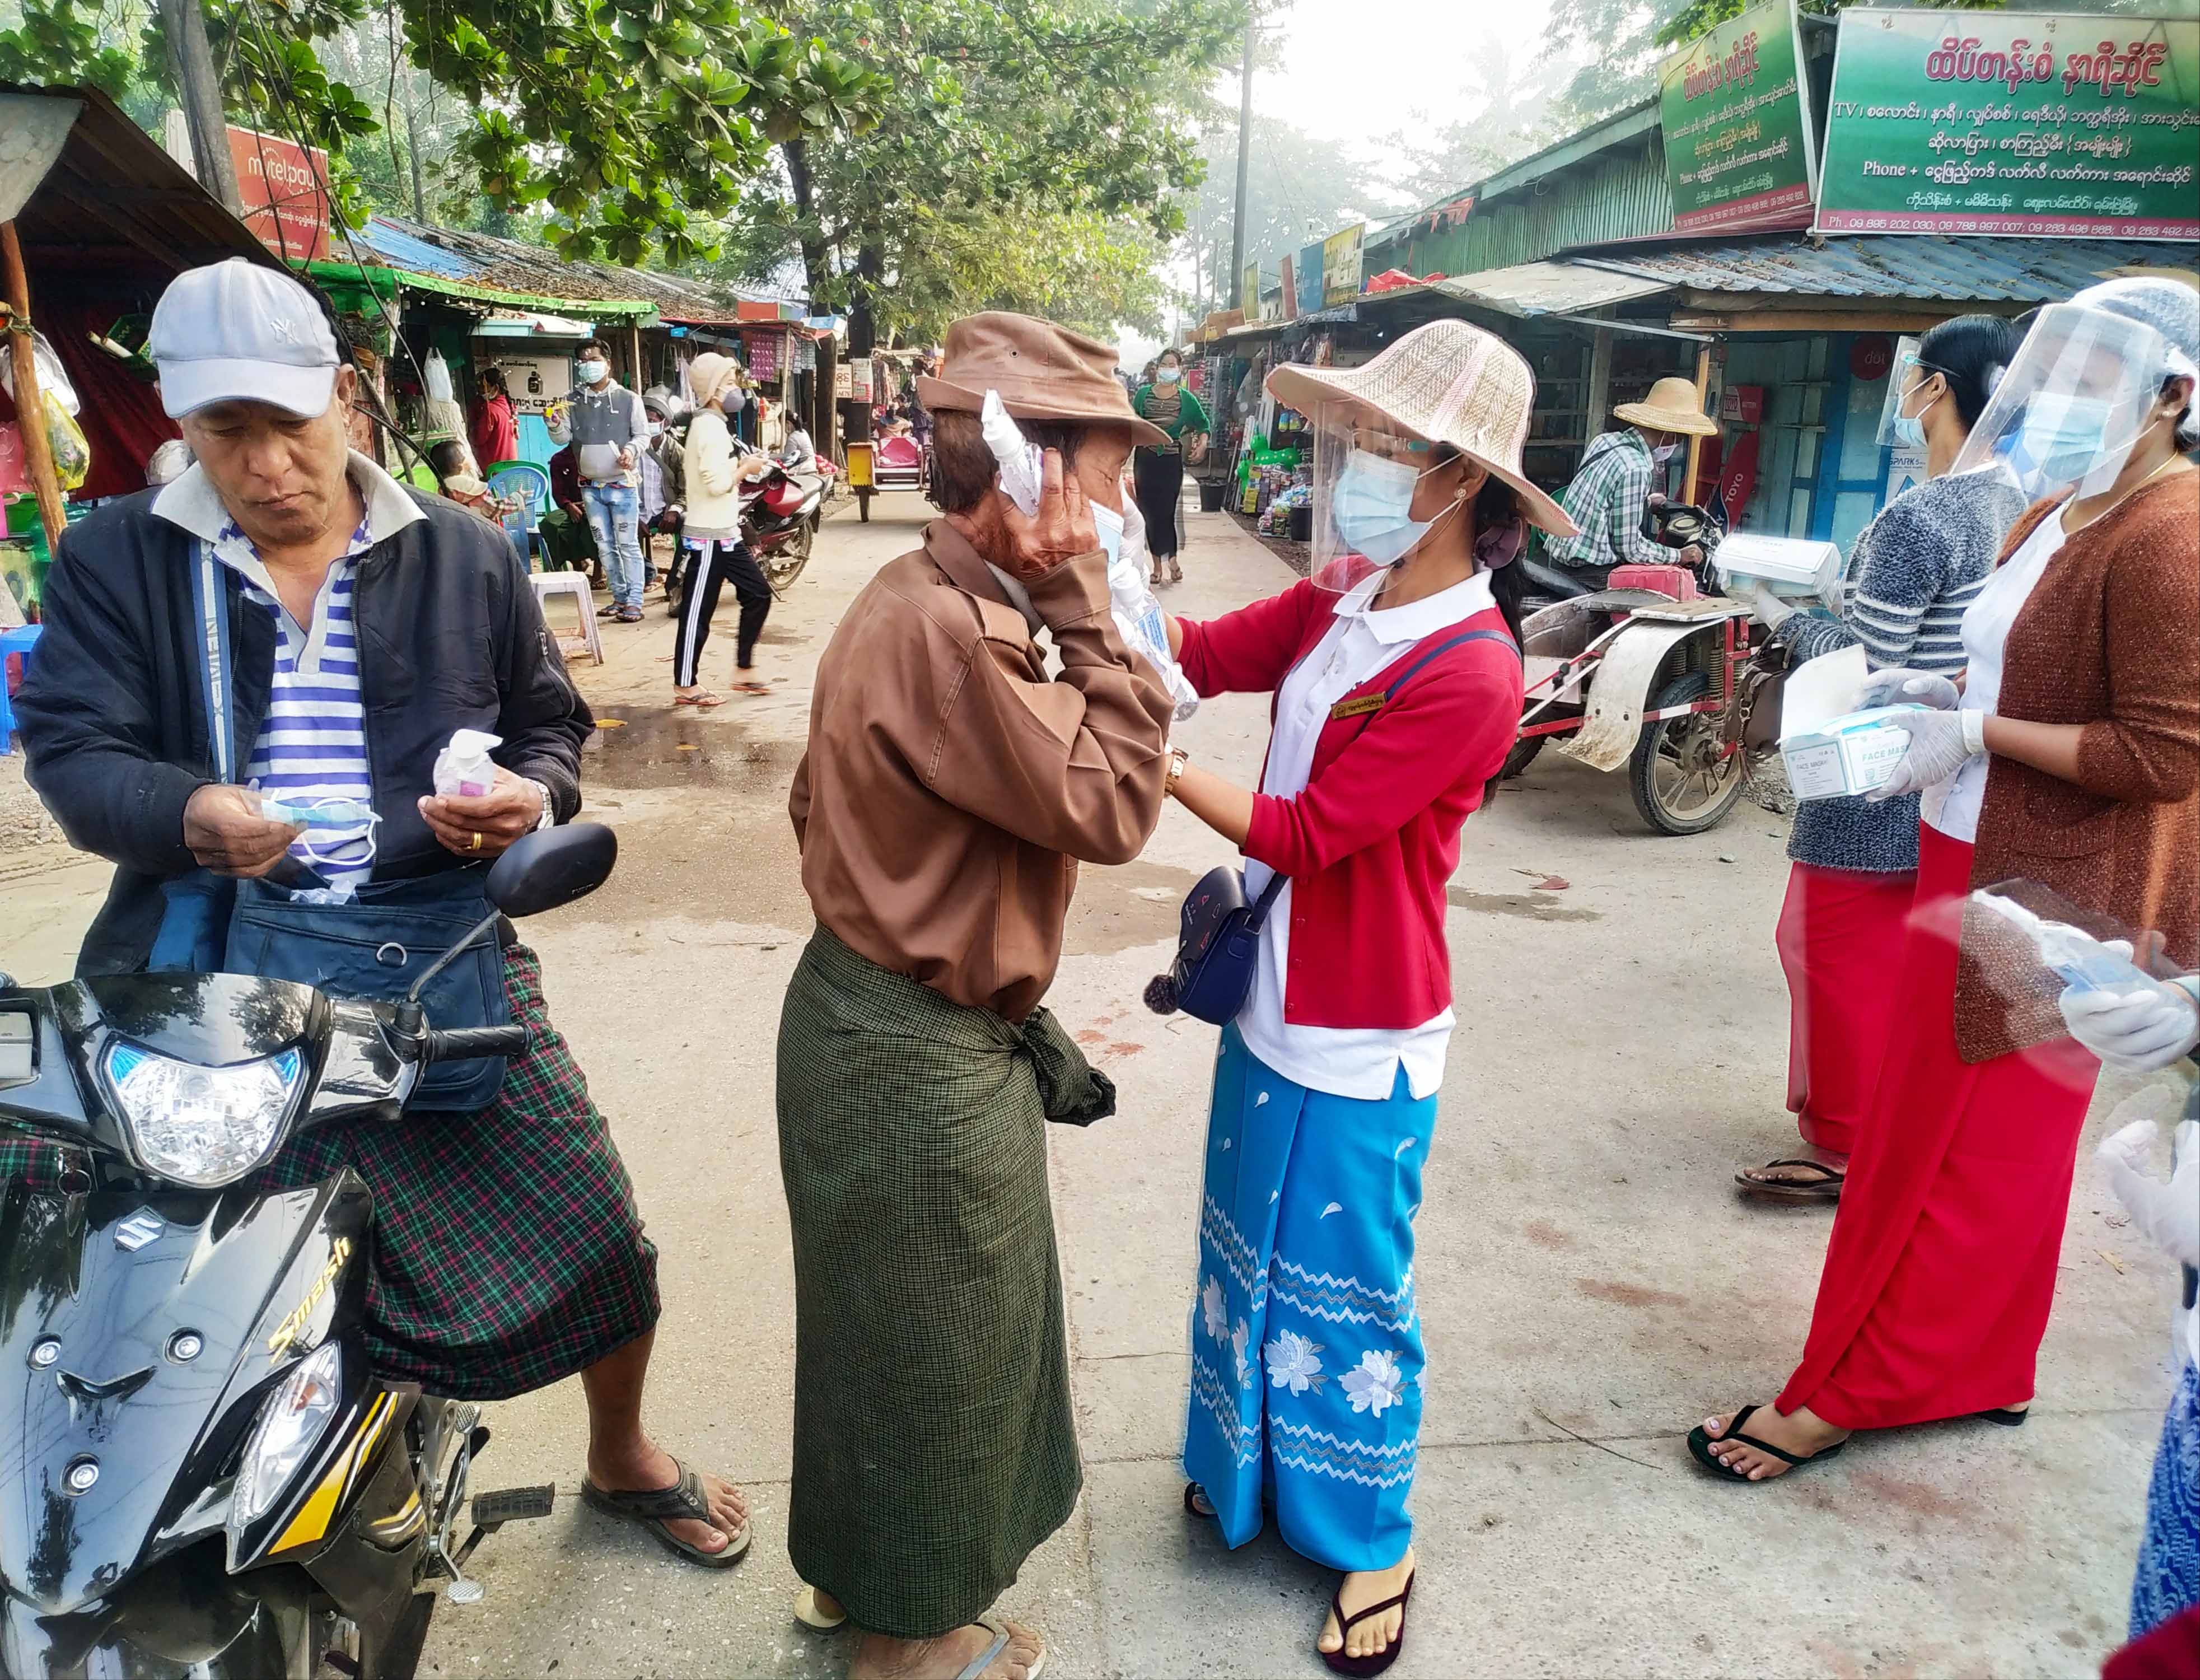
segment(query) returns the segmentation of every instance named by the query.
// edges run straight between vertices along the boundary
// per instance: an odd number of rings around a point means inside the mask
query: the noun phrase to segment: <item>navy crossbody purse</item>
[[[1242,870],[1222,864],[1206,873],[1188,896],[1181,910],[1179,948],[1170,972],[1150,981],[1143,995],[1149,1008],[1163,1016],[1180,1010],[1214,1025],[1227,1024],[1241,1012],[1250,991],[1267,916],[1286,878],[1274,875],[1256,899],[1248,899]],[[1410,679],[1439,655],[1462,644],[1478,640],[1495,641],[1518,651],[1510,636],[1495,631],[1477,629],[1451,637],[1430,650],[1400,675],[1366,710],[1372,712],[1393,700]]]

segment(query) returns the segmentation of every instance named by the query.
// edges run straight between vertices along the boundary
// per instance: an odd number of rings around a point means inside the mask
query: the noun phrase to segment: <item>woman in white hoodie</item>
[[[737,409],[742,399],[739,365],[731,357],[707,352],[693,359],[688,376],[696,410],[689,426],[682,458],[687,498],[682,542],[693,552],[684,574],[677,610],[675,651],[676,705],[706,709],[722,704],[722,697],[699,684],[699,662],[723,586],[729,579],[740,602],[735,693],[758,696],[770,692],[756,676],[752,663],[755,646],[773,600],[769,584],[740,537],[740,485],[769,471],[769,460],[737,449],[728,417],[728,403]]]

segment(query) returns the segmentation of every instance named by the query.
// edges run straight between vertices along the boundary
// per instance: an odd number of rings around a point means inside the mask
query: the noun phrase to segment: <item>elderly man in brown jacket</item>
[[[1171,700],[1156,673],[1126,646],[1110,616],[1106,548],[1121,539],[1121,470],[1152,428],[1134,419],[1105,346],[1026,316],[988,313],[951,328],[940,376],[920,380],[920,399],[936,415],[933,496],[947,515],[870,582],[843,619],[818,667],[809,741],[790,804],[818,927],[789,986],[779,1040],[778,1101],[782,1166],[794,1242],[798,1318],[794,1460],[789,1550],[805,1582],[804,1619],[828,1626],[844,1615],[867,1634],[850,1666],[854,1680],[1033,1680],[1045,1656],[1037,1635],[985,1613],[1032,1550],[1066,1520],[1082,1484],[1068,1393],[1063,1309],[1047,1185],[1044,1121],[1086,1123],[1113,1111],[1114,1092],[1039,1004],[1056,973],[1079,860],[1115,864],[1135,857],[1156,824],[1166,789]],[[1027,517],[999,489],[977,413],[991,389],[1044,452],[1040,505]],[[1042,628],[1062,663],[1050,678]]]

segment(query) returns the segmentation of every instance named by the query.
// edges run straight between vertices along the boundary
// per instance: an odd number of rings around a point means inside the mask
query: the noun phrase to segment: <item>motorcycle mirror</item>
[[[612,872],[617,852],[617,834],[606,826],[593,823],[575,823],[530,833],[513,844],[492,866],[484,889],[490,902],[506,916],[520,918],[543,913],[578,899],[600,887]]]

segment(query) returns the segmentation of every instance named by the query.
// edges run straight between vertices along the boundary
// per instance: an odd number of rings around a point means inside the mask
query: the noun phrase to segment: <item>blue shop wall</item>
[[[1737,337],[1726,346],[1723,384],[1762,386],[1765,393],[1756,486],[1738,526],[1744,530],[1834,541],[1846,553],[1882,503],[1893,451],[1878,440],[1878,428],[1892,370],[1868,381],[1856,378],[1850,368],[1853,348],[1863,334],[1836,333],[1794,337]],[[1729,446],[1749,427],[1730,420],[1725,427]]]

